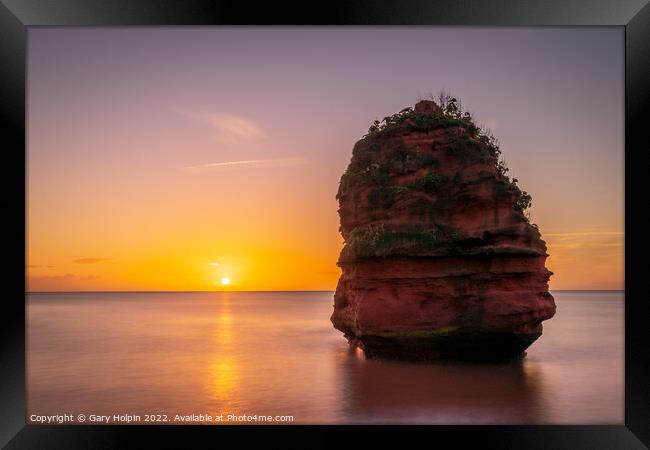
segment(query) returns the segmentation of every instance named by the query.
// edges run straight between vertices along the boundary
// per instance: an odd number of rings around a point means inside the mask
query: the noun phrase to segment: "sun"
[[[222,285],[229,285],[230,283],[230,278],[226,277],[222,277],[220,281]]]

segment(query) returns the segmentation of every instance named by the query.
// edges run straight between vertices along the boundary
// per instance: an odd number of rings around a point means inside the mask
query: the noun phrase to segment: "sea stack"
[[[547,286],[551,273],[545,266],[547,250],[537,226],[530,223],[526,213],[532,198],[519,188],[516,179],[509,177],[496,140],[475,125],[470,115],[463,112],[454,98],[442,95],[438,102],[425,100],[373,124],[366,135],[354,145],[350,164],[341,178],[338,192],[340,229],[345,241],[338,263],[342,271],[336,290],[332,322],[352,344],[362,348],[367,355],[422,360],[442,358],[477,359],[511,358],[522,354],[542,333],[542,321],[552,318],[557,308]]]

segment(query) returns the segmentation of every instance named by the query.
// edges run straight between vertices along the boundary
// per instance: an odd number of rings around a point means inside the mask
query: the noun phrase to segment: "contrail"
[[[232,166],[259,165],[281,166],[286,165],[301,164],[305,163],[305,158],[282,158],[280,159],[271,159],[249,160],[229,161],[204,164],[184,167],[183,169],[189,170],[193,169],[212,168]]]

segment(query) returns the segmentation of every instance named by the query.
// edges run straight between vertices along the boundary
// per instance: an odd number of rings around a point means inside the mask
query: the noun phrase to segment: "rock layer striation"
[[[383,356],[410,359],[458,358],[487,359],[518,356],[542,334],[542,322],[554,316],[556,306],[547,288],[551,272],[545,268],[546,246],[536,225],[530,223],[526,215],[531,199],[508,175],[496,141],[474,124],[470,116],[460,112],[455,99],[445,98],[443,102],[424,101],[373,124],[366,136],[355,144],[348,169],[341,178],[338,194],[340,227],[345,243],[338,261],[342,274],[337,285],[332,323],[355,345],[363,348],[368,356]]]

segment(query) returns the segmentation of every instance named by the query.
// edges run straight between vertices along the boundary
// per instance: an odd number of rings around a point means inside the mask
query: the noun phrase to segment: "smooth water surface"
[[[43,293],[27,295],[28,333],[27,365],[28,415],[75,414],[202,414],[293,415],[295,423],[377,423],[506,424],[510,423],[619,424],[623,422],[623,371],[624,301],[622,292],[553,292],[558,306],[556,317],[544,323],[544,335],[530,347],[526,357],[517,362],[497,364],[440,363],[420,364],[365,359],[360,351],[350,350],[345,339],[329,322],[334,296],[329,292],[148,293]]]

